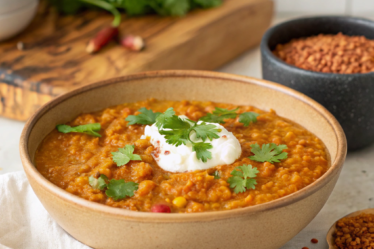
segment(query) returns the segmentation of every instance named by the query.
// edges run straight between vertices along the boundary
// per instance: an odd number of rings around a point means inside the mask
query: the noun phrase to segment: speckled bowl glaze
[[[106,81],[80,88],[57,98],[42,107],[27,123],[22,134],[20,144],[20,152],[25,172],[34,191],[46,209],[58,224],[76,239],[94,248],[134,248],[151,249],[156,248],[169,249],[173,248],[188,249],[247,248],[266,249],[279,248],[306,226],[317,214],[324,205],[333,189],[338,178],[346,155],[346,142],[344,134],[338,122],[326,109],[316,102],[302,94],[281,85],[257,79],[213,72],[193,71],[160,71],[131,75]],[[51,132],[57,124],[64,123],[83,113],[95,111],[118,104],[143,100],[151,97],[167,100],[199,100],[223,102],[241,105],[253,105],[264,110],[274,109],[278,114],[302,125],[317,136],[325,143],[331,157],[331,167],[323,176],[307,187],[286,197],[260,205],[233,210],[185,214],[171,213],[172,214],[138,212],[111,207],[88,201],[71,194],[49,182],[36,169],[33,162],[36,149],[47,134]]]
[[[349,150],[354,150],[362,148],[374,142],[374,72],[361,74],[344,74],[322,73],[305,70],[286,63],[273,55],[272,50],[279,44],[287,43],[294,38],[306,37],[321,34],[336,34],[340,32],[347,35],[354,36],[364,36],[370,39],[374,39],[374,21],[357,18],[338,16],[323,16],[319,17],[302,18],[289,21],[280,24],[273,27],[266,32],[262,40],[261,46],[262,64],[262,71],[264,79],[276,82],[292,88],[301,92],[307,95],[323,105],[337,118],[343,128],[347,137]]]

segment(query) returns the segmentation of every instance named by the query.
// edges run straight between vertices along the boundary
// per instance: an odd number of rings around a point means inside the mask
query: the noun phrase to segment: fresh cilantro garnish
[[[193,128],[193,129],[196,133],[196,137],[199,138],[201,138],[204,142],[207,138],[208,139],[211,141],[220,137],[217,133],[219,130],[217,127],[217,126],[211,124],[207,124],[203,122],[204,123],[198,124],[200,125],[195,124]]]
[[[220,179],[221,178],[218,171],[215,171],[213,175],[214,177],[214,179]]]
[[[279,160],[286,159],[288,154],[289,153],[283,152],[283,150],[289,148],[285,145],[277,145],[273,143],[269,144],[263,144],[261,149],[258,144],[252,144],[251,147],[252,147],[251,152],[255,154],[252,156],[248,157],[252,160],[260,162],[264,162],[266,161],[271,163],[280,162]]]
[[[140,156],[136,154],[133,154],[135,145],[126,145],[125,148],[120,148],[119,147],[118,152],[111,152],[113,161],[117,164],[118,167],[126,164],[131,160],[142,160]]]
[[[115,200],[123,199],[127,197],[131,197],[134,196],[134,190],[135,192],[138,188],[139,183],[131,182],[126,182],[122,179],[118,180],[113,179],[108,183],[106,192],[105,192],[107,196],[112,198]]]
[[[183,119],[175,115],[173,108],[169,108],[164,114],[159,115],[156,121],[156,125],[161,135],[165,135],[166,142],[177,147],[181,145],[186,145],[190,143],[192,144],[192,150],[196,152],[196,155],[198,159],[204,162],[207,162],[207,160],[212,158],[211,152],[208,150],[213,148],[212,144],[204,142],[208,139],[208,140],[212,141],[214,139],[219,138],[218,134],[220,131],[216,126],[211,124],[207,124],[204,122],[198,123],[188,119]],[[197,139],[201,139],[203,142],[194,142],[191,138],[193,133],[195,134]]]
[[[159,129],[161,129],[165,123],[167,119],[168,119],[175,115],[175,113],[174,109],[170,107],[171,108],[169,108],[163,113],[158,116],[156,120],[156,127]]]
[[[201,143],[193,143],[192,150],[196,152],[196,154],[197,158],[205,163],[208,159],[212,159],[212,156],[210,151],[208,150],[213,148],[213,146],[209,143],[199,142]]]
[[[143,107],[138,110],[141,114],[137,115],[130,115],[124,120],[129,121],[128,125],[140,124],[141,125],[150,125],[156,122],[156,118],[162,113],[157,112],[155,113],[151,110],[149,110]]]
[[[100,131],[101,127],[101,124],[99,123],[93,123],[91,124],[81,125],[74,127],[72,127],[68,125],[57,125],[56,127],[59,132],[66,133],[74,132],[87,134],[90,135],[97,137],[101,137],[101,135],[96,131]]]
[[[213,113],[209,113],[205,116],[199,119],[206,122],[217,123],[223,124],[225,119],[232,119],[236,118],[238,114],[235,112],[240,108],[238,108],[231,110],[215,107],[215,109]],[[253,123],[257,122],[257,118],[260,114],[253,112],[247,112],[239,114],[239,122],[244,124],[245,128],[246,127],[252,122]]]
[[[132,197],[134,194],[134,190],[135,192],[138,188],[138,183],[132,182],[126,182],[122,179],[118,180],[113,179],[109,181],[107,177],[106,176],[102,174],[99,178],[96,179],[93,175],[89,177],[89,182],[90,186],[94,189],[102,190],[107,189],[105,192],[107,196],[113,198],[114,200],[118,200],[123,199],[127,197]]]
[[[217,123],[225,123],[224,120],[225,119],[236,118],[237,114],[236,111],[240,108],[233,109],[235,110],[230,110],[222,108],[215,107],[215,111],[214,109],[213,113],[209,113],[205,116],[199,119],[206,122]]]
[[[234,188],[234,193],[242,193],[249,189],[255,189],[255,185],[258,184],[256,180],[251,178],[255,178],[259,172],[256,168],[252,168],[252,165],[243,165],[235,168],[231,173],[232,177],[228,178],[227,182],[230,184],[230,188]]]
[[[257,122],[257,118],[259,115],[258,113],[252,112],[246,112],[239,115],[239,122],[244,124],[245,127],[249,126],[250,123],[254,123]]]
[[[100,190],[104,190],[107,186],[107,185],[106,181],[109,179],[104,175],[103,174],[99,176],[100,177],[96,179],[94,176],[90,176],[89,179],[89,183],[92,188]]]

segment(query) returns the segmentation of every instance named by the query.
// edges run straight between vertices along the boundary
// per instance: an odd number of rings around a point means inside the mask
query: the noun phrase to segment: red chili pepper
[[[170,213],[171,211],[170,207],[168,205],[164,204],[154,204],[156,205],[152,206],[151,211],[157,213]]]
[[[118,27],[108,26],[110,27],[106,27],[97,33],[97,35],[92,39],[91,39],[86,48],[86,51],[89,53],[93,53],[97,52],[110,41],[117,36],[118,36]]]

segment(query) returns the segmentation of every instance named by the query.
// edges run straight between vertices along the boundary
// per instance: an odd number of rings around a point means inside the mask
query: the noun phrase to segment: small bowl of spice
[[[326,238],[330,249],[365,249],[374,248],[374,208],[354,212],[342,218],[332,225],[328,233]]]
[[[279,24],[268,30],[262,40],[261,47],[263,79],[278,82],[301,92],[311,97],[322,104],[335,116],[342,126],[346,134],[349,150],[356,150],[374,143],[374,21],[359,18],[340,16],[322,16],[296,19]]]

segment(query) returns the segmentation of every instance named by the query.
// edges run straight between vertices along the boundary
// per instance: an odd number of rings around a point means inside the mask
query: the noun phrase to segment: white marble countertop
[[[361,209],[370,208],[374,208],[374,145],[358,152],[349,153],[337,185],[325,206],[313,221],[295,237],[282,248],[285,249],[300,249],[305,246],[311,249],[323,249],[328,248],[325,238],[326,233],[335,220],[351,212]],[[0,174],[23,170],[19,155],[18,145],[20,136],[24,123],[0,117]],[[222,68],[218,71],[261,78],[260,52],[258,47],[249,51]],[[275,19],[275,23],[291,17],[290,15],[285,17],[279,16]],[[319,244],[311,244],[311,238],[318,238]]]

